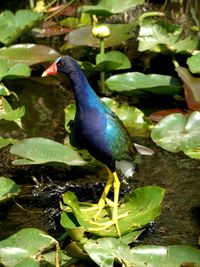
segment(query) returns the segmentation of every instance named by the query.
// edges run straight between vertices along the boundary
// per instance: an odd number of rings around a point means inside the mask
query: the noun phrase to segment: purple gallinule
[[[58,73],[63,73],[67,75],[71,81],[76,103],[76,113],[73,126],[73,132],[78,144],[85,147],[93,157],[106,165],[109,173],[109,177],[97,206],[98,206],[98,211],[95,218],[97,218],[106,204],[110,205],[112,209],[112,216],[111,223],[105,224],[104,229],[105,229],[111,225],[115,225],[117,233],[120,237],[120,231],[118,223],[118,205],[120,185],[116,169],[120,169],[125,176],[132,176],[134,173],[135,165],[134,160],[137,154],[137,151],[132,141],[132,139],[124,125],[114,112],[103,103],[91,87],[89,83],[77,62],[71,56],[64,56],[57,59],[42,75],[43,76],[52,75]],[[113,185],[114,194],[113,201],[109,200],[107,197],[109,190]]]

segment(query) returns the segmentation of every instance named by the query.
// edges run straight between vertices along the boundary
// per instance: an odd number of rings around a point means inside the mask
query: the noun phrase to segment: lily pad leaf
[[[42,14],[38,13],[35,13],[30,10],[18,10],[15,15],[10,11],[6,10],[0,14],[0,40],[3,44],[8,45],[14,42],[23,34],[32,28],[35,24],[37,22],[41,19],[42,15]]]
[[[189,266],[200,266],[200,251],[197,249],[192,247],[181,245],[176,245],[164,247],[164,246],[147,245],[145,246],[141,246],[135,247],[131,249],[131,253],[134,261],[135,267],[145,267],[147,262],[149,266],[159,267],[174,266],[172,267]]]
[[[196,73],[200,74],[200,52],[198,53],[197,54],[192,56],[187,59],[187,65],[188,65],[190,70],[192,73]]]
[[[6,138],[0,137],[0,149],[10,144],[14,144],[18,142],[18,140],[10,138]]]
[[[114,262],[115,261],[120,263],[124,266],[144,267],[148,266],[161,267],[171,266],[175,267],[184,266],[199,266],[200,262],[200,252],[198,249],[187,246],[180,245],[170,246],[165,247],[163,246],[147,245],[135,247],[131,249],[128,245],[124,244],[120,239],[110,238],[102,238],[94,241],[90,240],[84,246],[85,250],[98,266],[105,267],[112,267]]]
[[[180,40],[180,36],[182,31],[182,27],[178,25],[172,24],[163,20],[156,20],[153,18],[149,19],[147,19],[143,20],[142,27],[141,25],[138,38],[139,42],[139,51],[143,51],[150,50],[156,52],[180,52],[184,51],[191,52],[197,48],[198,42],[196,37],[190,36],[189,36],[182,40]]]
[[[8,47],[4,47],[0,49],[0,58],[8,61],[8,65],[11,66],[18,63],[25,64],[29,66],[35,64],[41,63],[47,61],[54,61],[58,56],[59,58],[60,54],[52,48],[44,45],[28,44],[18,44]]]
[[[126,69],[131,67],[131,64],[127,56],[124,54],[118,51],[111,51],[101,55],[103,54],[98,54],[96,57],[96,67],[98,70],[109,71],[113,70]]]
[[[187,120],[183,114],[178,113],[167,116],[158,123],[153,129],[151,133],[151,137],[156,144],[167,150],[171,152],[176,152],[183,151],[188,149],[195,148],[200,146],[200,137],[199,133],[200,129],[200,112],[196,111],[196,112],[191,113]]]
[[[3,202],[4,202],[15,196],[19,194],[20,190],[20,188],[15,182],[8,178],[4,177],[1,176],[0,179],[0,203]]]
[[[99,39],[94,37],[92,34],[92,26],[85,26],[87,27],[82,27],[78,29],[72,31],[65,37],[65,41],[66,41],[68,46],[84,46],[99,47]],[[105,46],[105,48],[120,45],[122,42],[127,40],[132,37],[132,33],[135,27],[136,26],[132,23],[133,24],[105,24],[110,30],[110,36],[104,40]]]
[[[14,110],[12,108],[8,102],[5,98],[2,98],[2,102],[0,106],[3,109],[1,110],[0,111],[0,120],[3,119],[8,121],[12,121],[16,123],[20,128],[22,128],[21,119],[21,117],[23,117],[25,113],[25,108],[26,107],[22,106]]]
[[[118,220],[121,236],[125,236],[129,233],[136,231],[136,236],[140,235],[139,234],[138,230],[140,230],[157,217],[160,213],[161,207],[161,203],[164,196],[164,189],[159,187],[151,186],[145,186],[147,187],[142,187],[135,190],[123,198],[122,203],[123,203],[118,209],[119,218],[123,214],[127,214],[127,216],[122,216],[122,218]],[[109,236],[116,237],[117,235],[115,227],[112,223],[110,220],[110,207],[105,207],[101,212],[97,218],[97,225],[92,219],[94,217],[98,209],[98,205],[86,205],[85,203],[77,202],[76,200],[76,211],[71,205],[69,206],[67,199],[69,195],[65,195],[64,204],[65,206],[62,207],[63,212],[62,219],[62,224],[69,234],[71,233],[66,229],[71,229],[75,231],[77,229],[84,228],[84,231],[92,233],[98,236]],[[104,223],[102,224],[109,223],[111,222],[110,226],[104,230],[99,224]],[[74,194],[70,192],[70,194]]]
[[[85,5],[81,7],[81,11],[85,13],[94,14],[98,15],[99,16],[109,16],[113,14],[124,12],[129,9],[134,7],[138,5],[142,5],[144,2],[144,0],[124,0],[123,2],[123,6],[119,1],[111,0],[102,0],[96,5]]]
[[[200,78],[196,77],[193,77],[187,69],[182,67],[177,67],[176,70],[178,74],[183,81],[184,85],[184,93],[186,102],[190,110],[195,111],[197,110],[200,111]]]
[[[49,139],[41,138],[29,138],[21,141],[11,147],[10,152],[11,153],[20,157],[22,157],[26,159],[18,160],[14,160],[13,163],[14,165],[33,164],[41,164],[53,162],[63,163],[69,165],[83,165],[86,163],[75,150],[73,150],[70,146],[59,143]]]
[[[174,77],[165,75],[153,74],[145,74],[137,72],[127,72],[129,73],[120,74],[112,76],[106,80],[106,84],[110,90],[122,93],[126,95],[132,95],[137,94],[144,91],[147,92],[164,95],[171,95],[178,94],[181,92],[182,84],[180,80]]]
[[[52,237],[48,235],[44,232],[40,230],[33,228],[28,228],[21,230],[15,234],[4,240],[0,241],[0,261],[4,266],[8,267],[25,266],[25,263],[30,261],[32,265],[29,266],[39,266],[37,265],[33,265],[34,261],[38,263],[38,259],[43,260],[42,253],[52,248],[57,246],[57,241]]]

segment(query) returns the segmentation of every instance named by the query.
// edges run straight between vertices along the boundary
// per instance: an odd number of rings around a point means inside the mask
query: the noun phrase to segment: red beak
[[[57,66],[55,61],[53,64],[42,73],[42,77],[52,75],[57,73]]]

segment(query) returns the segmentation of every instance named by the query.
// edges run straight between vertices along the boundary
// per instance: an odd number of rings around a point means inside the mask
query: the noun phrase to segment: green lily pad
[[[118,51],[111,51],[104,54],[97,54],[96,59],[96,69],[102,71],[110,71],[115,70],[126,69],[131,67],[131,65],[130,61],[126,55]]]
[[[182,27],[178,25],[172,24],[163,20],[156,20],[153,18],[150,18],[143,20],[142,24],[140,28],[138,39],[139,43],[139,51],[143,51],[150,50],[156,52],[171,52],[169,51],[177,52],[181,52],[185,51],[190,52],[196,49],[198,45],[198,41],[196,37],[192,36],[188,36],[184,39],[180,40],[180,38],[182,31]]]
[[[127,234],[131,232],[140,230],[158,216],[159,216],[161,207],[161,203],[164,196],[164,189],[159,187],[153,186],[145,186],[147,187],[142,187],[135,190],[123,198],[122,203],[123,203],[118,209],[118,215],[128,214],[118,220],[120,231],[122,236]],[[67,230],[70,229],[74,231],[74,235],[77,229],[84,228],[85,231],[92,233],[98,236],[111,236],[116,237],[117,235],[116,230],[114,225],[112,225],[108,228],[104,230],[98,225],[94,224],[92,220],[98,210],[98,206],[83,203],[79,203],[75,195],[71,192],[68,192],[63,195],[63,199],[64,205],[62,208],[63,212],[61,216],[61,223],[68,233],[71,233]],[[105,207],[97,219],[97,223],[110,223],[110,208]]]
[[[49,139],[41,138],[29,138],[21,141],[11,147],[10,152],[11,153],[20,157],[23,157],[24,159],[13,160],[13,164],[16,165],[37,164],[41,164],[53,162],[63,163],[69,165],[83,165],[86,163],[75,150],[73,150],[70,146],[59,143]]]
[[[8,96],[12,94],[14,94],[15,96],[17,95],[13,92],[12,92],[9,90],[8,89],[3,83],[0,83],[0,96]]]
[[[23,9],[25,10],[18,10],[15,15],[10,11],[6,10],[0,14],[0,42],[6,45],[8,45],[14,42],[23,34],[31,29],[35,24],[37,22],[41,19],[42,15],[41,13],[37,13],[30,11],[32,10],[27,10]]]
[[[104,97],[105,98],[101,98],[101,99],[111,110],[117,114],[120,119],[128,129],[130,134],[134,136],[147,136],[149,133],[149,123],[147,119],[142,111],[134,107],[127,104],[120,104],[116,101],[110,98]],[[70,134],[71,130],[71,129],[69,125],[70,123],[69,122],[73,120],[75,116],[76,108],[75,104],[73,103],[68,105],[65,109],[65,128]]]
[[[140,93],[144,91],[147,92],[164,95],[171,95],[178,94],[180,93],[182,88],[182,84],[180,80],[171,76],[155,74],[149,74],[147,75],[142,73],[136,72],[127,72],[129,73],[120,74],[112,76],[106,80],[106,84],[110,90],[122,93],[126,95],[132,95]]]
[[[8,238],[4,240],[0,241],[0,263],[7,267],[11,267],[34,266],[39,266],[39,261],[43,260],[42,252],[43,254],[49,249],[55,248],[58,242],[52,237],[48,235],[44,232],[40,230],[32,228],[27,229],[23,229]],[[24,265],[28,263],[28,261],[32,265]],[[55,264],[55,257],[54,262]]]
[[[19,194],[20,190],[20,188],[15,182],[8,178],[0,176],[0,203],[4,202],[10,199]]]
[[[200,137],[199,133],[200,129],[200,112],[196,111],[196,112],[191,113],[187,120],[183,114],[178,113],[167,116],[160,121],[153,129],[151,133],[151,137],[156,144],[167,150],[171,152],[176,152],[183,151],[188,149],[195,148],[200,146]]]
[[[2,98],[2,110],[0,110],[0,120],[3,119],[8,121],[12,121],[16,123],[20,128],[22,128],[21,119],[21,117],[23,117],[25,113],[25,108],[26,107],[22,106],[14,110],[12,108],[8,102],[5,98]]]
[[[56,51],[50,47],[44,45],[28,44],[18,44],[8,47],[4,47],[0,49],[0,58],[8,61],[8,65],[11,66],[17,63],[25,64],[30,66],[31,65],[40,63],[48,61],[53,61],[58,57],[61,55]],[[1,68],[3,67],[0,64]]]
[[[0,80],[5,79],[20,77],[20,76],[29,77],[31,74],[31,70],[26,64],[22,63],[18,63],[10,67],[8,61],[6,60],[1,59],[0,62]]]
[[[196,53],[198,54],[192,56],[187,59],[187,64],[189,68],[192,73],[196,73],[200,74],[200,52]]]
[[[105,267],[112,267],[115,261],[119,263],[123,266],[146,267],[146,266],[161,267],[171,266],[175,267],[186,266],[199,266],[200,262],[200,250],[187,246],[180,245],[170,246],[165,247],[163,246],[150,245],[138,246],[131,249],[128,245],[124,244],[120,239],[110,238],[102,238],[94,241],[90,240],[83,246],[89,255],[98,266]]]
[[[144,2],[144,0],[124,0],[122,6],[121,2],[114,0],[102,0],[96,5],[85,5],[81,7],[81,11],[87,13],[91,14],[95,14],[99,16],[109,16],[113,14],[124,12],[129,9],[134,7],[138,5],[142,5]]]
[[[4,138],[0,137],[0,149],[10,144],[14,144],[18,142],[18,140],[10,138]]]
[[[82,27],[78,29],[72,31],[66,36],[65,40],[67,43],[68,47],[75,46],[88,46],[95,47],[99,48],[99,39],[94,37],[92,34],[92,26],[85,26],[87,27]],[[120,45],[122,42],[127,40],[132,37],[132,34],[135,27],[136,26],[132,23],[133,24],[104,24],[109,27],[110,31],[110,35],[109,37],[104,39],[105,47],[105,48]]]

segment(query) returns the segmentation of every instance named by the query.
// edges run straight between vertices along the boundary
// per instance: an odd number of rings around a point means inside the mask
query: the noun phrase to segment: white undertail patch
[[[133,176],[133,175],[135,172],[135,164],[132,162],[123,160],[121,161],[116,161],[116,168],[120,170],[121,170],[121,171],[127,178]]]

